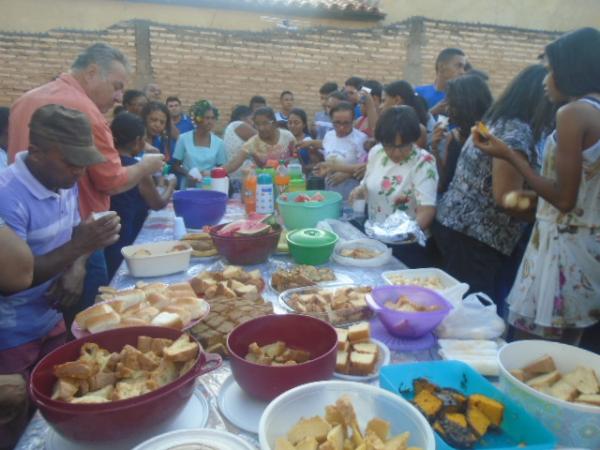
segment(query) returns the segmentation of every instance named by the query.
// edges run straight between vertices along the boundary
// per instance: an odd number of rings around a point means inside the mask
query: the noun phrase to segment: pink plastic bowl
[[[385,286],[374,288],[370,295],[366,296],[367,303],[374,312],[390,334],[400,337],[413,338],[421,337],[436,328],[452,308],[452,305],[436,292],[430,289],[417,286],[406,285],[404,286]],[[388,301],[396,302],[403,295],[407,296],[411,302],[425,306],[437,305],[440,309],[430,312],[403,312],[387,308],[383,305]]]
[[[51,399],[52,391],[56,378],[51,371],[55,365],[76,360],[82,345],[87,342],[93,342],[110,351],[120,351],[126,344],[137,345],[137,338],[142,335],[158,338],[177,339],[183,332],[174,329],[149,326],[114,329],[72,341],[56,349],[41,360],[32,371],[29,388],[32,399],[49,425],[64,437],[75,441],[100,443],[122,439],[146,432],[174,417],[181,411],[193,394],[195,381],[198,376],[218,368],[222,362],[221,356],[200,352],[193,368],[178,379],[152,392],[125,400],[96,404],[72,404]]]
[[[234,378],[243,390],[252,396],[265,401],[269,401],[286,391],[299,385],[315,381],[327,380],[332,376],[335,369],[337,350],[337,335],[333,326],[326,322],[309,316],[292,314],[284,315],[268,315],[251,320],[236,327],[229,335],[227,344],[231,355],[231,367]],[[248,346],[255,341],[260,347],[280,340],[293,348],[309,351],[312,359],[304,363],[291,366],[266,366],[253,363],[244,359],[248,351]]]
[[[247,237],[239,236],[226,237],[217,235],[217,231],[227,224],[223,224],[212,228],[210,232],[213,242],[219,253],[222,256],[231,264],[244,265],[249,265],[264,263],[276,249],[281,232],[279,227],[265,235]]]

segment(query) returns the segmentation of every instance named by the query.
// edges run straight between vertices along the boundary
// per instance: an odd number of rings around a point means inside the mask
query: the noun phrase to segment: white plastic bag
[[[480,292],[467,296],[460,305],[456,305],[453,309],[436,330],[436,334],[441,338],[462,339],[495,339],[501,336],[505,330],[505,324],[503,319],[497,315],[496,305],[493,302],[486,294]]]

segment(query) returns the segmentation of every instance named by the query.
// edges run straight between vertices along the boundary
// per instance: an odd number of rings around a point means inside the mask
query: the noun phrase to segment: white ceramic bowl
[[[560,445],[570,448],[574,447],[592,449],[600,449],[600,407],[563,401],[535,390],[512,375],[508,371],[523,367],[541,356],[548,355],[554,359],[557,368],[562,374],[574,370],[578,365],[592,368],[600,379],[600,355],[572,346],[555,342],[536,340],[525,340],[511,343],[504,346],[500,349],[498,356],[500,375],[499,373],[500,388],[517,401],[528,411],[539,419],[556,437]]]
[[[411,269],[388,271],[382,273],[382,277],[387,284],[393,285],[398,284],[391,281],[390,275],[399,275],[407,279],[426,278],[432,277],[438,279],[444,288],[436,289],[429,286],[425,286],[438,292],[455,306],[460,304],[464,295],[469,290],[469,285],[465,283],[460,282],[442,270],[435,268],[421,268],[419,269]]]
[[[168,450],[176,448],[197,448],[194,446],[202,444],[216,450],[253,450],[254,446],[235,435],[224,431],[209,429],[188,429],[174,431],[157,436],[135,447],[133,450]]]
[[[192,248],[188,245],[184,244],[180,241],[164,241],[155,243],[142,244],[127,246],[122,248],[121,252],[127,264],[131,276],[136,277],[149,277],[162,276],[187,270],[190,260],[192,252]],[[134,256],[137,251],[145,249],[149,251],[151,255],[145,256]],[[169,252],[175,245],[186,245],[187,249]]]
[[[397,435],[406,431],[410,432],[409,446],[415,446],[427,450],[435,450],[435,439],[431,428],[424,417],[408,402],[400,396],[371,385],[354,382],[342,381],[322,381],[303,385],[283,393],[269,404],[261,418],[259,426],[259,439],[262,450],[275,450],[275,439],[284,435],[303,417],[308,418],[317,415],[324,417],[325,406],[333,404],[343,395],[349,395],[354,406],[360,428],[364,430],[367,422],[373,418],[378,417],[391,422],[391,436]]]

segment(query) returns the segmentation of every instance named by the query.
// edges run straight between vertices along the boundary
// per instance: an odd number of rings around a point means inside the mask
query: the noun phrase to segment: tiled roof
[[[336,12],[362,13],[371,15],[382,16],[383,12],[379,8],[380,0],[242,0],[244,3],[256,5],[273,6],[286,6],[292,8],[297,8],[318,9]]]
[[[324,14],[353,18],[382,19],[386,14],[379,8],[380,0],[126,0],[124,1],[183,5],[212,7],[232,9],[249,9],[272,10],[278,12],[297,12],[309,14],[322,12]]]

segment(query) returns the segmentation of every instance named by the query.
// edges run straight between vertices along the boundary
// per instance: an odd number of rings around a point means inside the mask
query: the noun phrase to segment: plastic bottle
[[[248,214],[256,212],[256,202],[257,182],[257,178],[256,173],[253,167],[249,169],[248,173],[244,179],[243,193],[244,193],[243,199],[245,207],[246,213]]]
[[[289,176],[293,179],[298,179],[303,178],[302,167],[298,159],[292,159],[291,161],[290,159],[288,166],[288,170]]]
[[[260,174],[257,178],[256,212],[260,214],[272,214],[274,211],[274,193],[273,180],[270,174]]]
[[[202,184],[201,188],[204,190],[212,190],[212,178],[207,176],[202,178]]]
[[[212,190],[223,192],[224,194],[229,195],[229,179],[227,175],[227,171],[223,167],[217,166],[211,170],[212,186]]]
[[[275,184],[277,188],[277,196],[283,193],[288,191],[290,180],[290,176],[288,172],[288,168],[285,165],[285,161],[281,160],[279,166],[278,166],[275,178]]]

